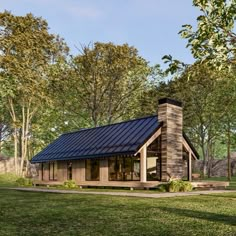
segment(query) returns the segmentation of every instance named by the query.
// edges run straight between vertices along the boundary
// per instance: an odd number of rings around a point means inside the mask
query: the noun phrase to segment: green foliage
[[[207,166],[207,162],[210,162],[214,158],[221,159],[226,156],[227,146],[229,145],[227,131],[228,130],[231,136],[230,142],[233,149],[235,143],[236,113],[236,82],[235,71],[232,69],[231,71],[225,70],[218,71],[218,70],[209,66],[208,63],[201,63],[197,62],[190,66],[182,72],[181,76],[173,79],[163,86],[161,86],[157,89],[157,93],[165,92],[166,96],[168,96],[183,102],[183,108],[184,130],[198,151],[201,158],[205,161],[203,171],[204,175],[210,172],[211,165]]]
[[[7,173],[5,174],[0,174],[0,186],[12,186],[16,185],[16,181],[19,177],[20,176],[11,173]]]
[[[18,186],[32,186],[33,182],[32,184],[32,179],[29,178],[25,178],[21,177],[17,179],[16,182]]]
[[[10,127],[14,141],[14,154],[15,158],[20,156],[22,160],[20,166],[16,166],[16,169],[20,175],[22,172],[24,160],[27,159],[29,139],[33,137],[31,135],[35,118],[41,107],[47,108],[52,102],[54,94],[49,92],[54,77],[51,76],[51,67],[61,61],[66,55],[68,49],[63,40],[59,37],[49,33],[48,23],[40,17],[36,17],[31,14],[24,16],[16,16],[7,11],[0,13],[0,57],[0,103],[6,113],[7,120],[2,121]]]
[[[167,191],[170,192],[183,192],[192,191],[193,187],[191,183],[186,181],[178,180],[171,180],[167,185]]]
[[[77,186],[74,180],[68,180],[64,182],[63,186],[66,188],[73,189],[73,188],[77,188]]]
[[[182,37],[188,40],[187,46],[190,47],[192,54],[196,59],[200,59],[202,61],[206,60],[209,64],[213,65],[219,69],[223,69],[226,65],[227,67],[231,63],[235,64],[235,55],[236,39],[236,35],[234,31],[234,26],[236,15],[236,1],[214,0],[193,0],[193,5],[199,9],[202,13],[197,19],[198,25],[195,31],[192,26],[188,24],[184,25],[180,33]]]
[[[157,187],[158,191],[163,192],[185,192],[192,191],[193,187],[191,183],[187,181],[179,180],[172,180],[166,184],[162,184]]]
[[[69,71],[70,80],[65,83],[66,93],[69,96],[65,102],[67,104],[68,114],[73,114],[87,120],[89,126],[97,126],[103,124],[109,124],[122,118],[125,119],[132,117],[137,108],[137,104],[143,91],[147,76],[151,73],[151,70],[144,59],[138,55],[137,49],[126,44],[120,45],[115,45],[112,43],[103,43],[97,42],[91,46],[83,47],[80,54],[78,56],[74,57],[71,63],[72,70]]]
[[[159,186],[158,184],[157,190],[161,192],[167,192],[168,188],[167,190],[168,185],[166,184],[160,184]]]

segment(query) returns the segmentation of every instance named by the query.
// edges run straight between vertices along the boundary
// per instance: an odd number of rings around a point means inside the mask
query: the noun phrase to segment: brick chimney
[[[163,122],[163,126],[161,132],[161,158],[162,178],[161,176],[162,181],[167,181],[171,178],[182,178],[183,174],[182,149],[182,141],[183,133],[182,135],[183,125],[182,103],[178,101],[171,99],[167,98],[159,99],[158,114],[158,120]]]

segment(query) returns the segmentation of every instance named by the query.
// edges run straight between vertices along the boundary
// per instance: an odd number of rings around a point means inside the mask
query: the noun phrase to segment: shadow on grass
[[[216,198],[214,197],[220,198],[224,198],[231,199],[235,198],[234,201],[236,199],[236,195],[235,194],[227,193],[227,195],[217,194],[204,194],[204,197],[212,197]],[[203,196],[202,194],[201,196]]]
[[[166,212],[168,212],[173,214],[182,216],[187,217],[199,219],[211,221],[215,222],[219,222],[230,225],[235,226],[236,226],[236,216],[230,216],[221,214],[206,212],[199,211],[193,210],[183,209],[173,208],[163,207],[158,208]]]

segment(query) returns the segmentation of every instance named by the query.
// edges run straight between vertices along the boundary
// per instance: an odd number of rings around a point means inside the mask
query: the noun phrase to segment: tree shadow
[[[236,196],[235,193],[230,193],[230,192],[226,194],[228,195],[216,194],[205,194],[200,196],[208,197],[212,197],[223,198],[234,199],[235,198],[236,200]]]
[[[164,207],[159,207],[159,209],[173,214],[187,217],[194,218],[211,221],[214,222],[219,222],[230,225],[235,226],[236,226],[236,216],[228,216],[228,215],[206,212],[199,211],[193,210],[183,209]]]

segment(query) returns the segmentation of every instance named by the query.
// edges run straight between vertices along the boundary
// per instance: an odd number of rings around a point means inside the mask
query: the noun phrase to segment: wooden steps
[[[229,186],[229,182],[225,181],[198,181],[194,182],[191,182],[191,183],[195,189],[224,189]]]

